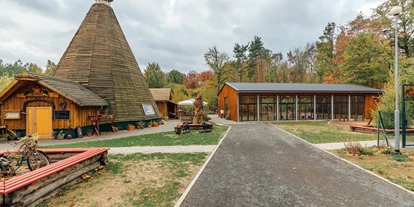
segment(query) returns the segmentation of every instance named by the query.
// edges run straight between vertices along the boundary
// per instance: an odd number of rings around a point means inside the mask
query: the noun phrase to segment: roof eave
[[[372,94],[373,93],[383,93],[383,91],[314,91],[296,90],[298,91],[291,90],[287,91],[277,90],[240,90],[237,92],[242,93],[293,93],[291,94],[298,93],[312,93],[316,94],[327,93],[345,93],[343,94],[352,93],[362,93],[366,94],[368,93]]]
[[[52,85],[49,84],[43,80],[39,80],[38,83],[41,85],[51,89],[61,95],[67,98],[78,105],[81,106],[82,103],[78,100],[68,94],[65,93],[58,89]]]
[[[6,99],[11,93],[8,93],[19,81],[15,79],[0,93],[0,100],[2,101]],[[8,95],[5,97],[3,96]]]
[[[155,102],[169,102],[170,103],[177,104],[177,103],[170,100],[155,100]]]
[[[106,104],[80,104],[81,107],[90,106],[95,107],[108,106],[107,102]]]

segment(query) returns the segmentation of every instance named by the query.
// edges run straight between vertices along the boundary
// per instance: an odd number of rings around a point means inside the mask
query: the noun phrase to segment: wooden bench
[[[179,122],[175,128],[176,135],[177,134],[181,134],[183,125],[186,124],[188,124],[190,129],[191,128],[203,127],[203,124],[195,124],[187,122]],[[212,128],[213,130],[213,124],[209,122],[204,122],[204,123],[209,125],[211,130]]]
[[[377,127],[367,126],[359,126],[351,125],[350,128],[351,131],[357,132],[368,133],[377,132],[378,128]],[[380,131],[382,131],[388,133],[394,133],[394,130],[392,129],[386,129],[382,130],[380,127]],[[402,132],[402,129],[400,129],[400,132]],[[408,133],[408,130],[407,131]]]

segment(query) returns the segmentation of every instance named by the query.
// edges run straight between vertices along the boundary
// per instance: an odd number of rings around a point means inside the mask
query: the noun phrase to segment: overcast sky
[[[322,33],[328,22],[334,22],[338,25],[343,24],[355,18],[361,10],[368,17],[371,13],[371,9],[385,1],[381,0],[207,0],[115,0],[112,5],[126,37],[139,64],[142,72],[149,62],[158,62],[163,70],[167,72],[173,69],[186,73],[192,70],[200,72],[208,69],[204,61],[203,55],[211,46],[216,45],[220,52],[224,52],[233,58],[233,47],[235,43],[246,44],[251,41],[255,35],[261,37],[265,47],[275,52],[281,52],[286,58],[286,53],[296,47],[303,47],[308,42],[315,42]],[[8,64],[20,59],[24,62],[32,62],[43,68],[49,59],[57,63],[95,0],[0,0],[0,58]]]

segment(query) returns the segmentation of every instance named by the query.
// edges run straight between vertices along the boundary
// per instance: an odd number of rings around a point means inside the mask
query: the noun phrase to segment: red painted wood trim
[[[6,186],[6,195],[11,189],[13,192],[15,187],[21,188],[35,181],[48,176],[56,172],[59,172],[69,167],[86,160],[92,157],[100,154],[106,150],[92,149],[85,152],[57,162],[50,165],[37,170],[26,173],[23,175],[10,179],[5,182]]]
[[[29,172],[17,177],[11,179],[4,182],[0,182],[0,194],[7,194],[19,189],[25,186],[30,185],[41,179],[53,174],[64,170],[69,167],[82,162],[90,158],[108,151],[110,148],[74,148],[72,149],[42,149],[46,154],[51,153],[62,153],[60,152],[69,153],[81,153],[68,158],[57,162],[34,171]],[[0,152],[1,153],[7,153],[7,150],[0,151]]]

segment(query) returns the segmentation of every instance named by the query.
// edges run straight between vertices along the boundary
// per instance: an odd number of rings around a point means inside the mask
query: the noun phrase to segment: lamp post
[[[389,13],[389,14],[394,16],[394,26],[395,30],[394,34],[395,38],[395,89],[396,93],[395,110],[395,118],[394,116],[395,122],[395,153],[398,154],[400,153],[399,141],[400,119],[398,105],[399,105],[398,98],[398,86],[399,88],[398,79],[398,33],[397,26],[398,28],[397,20],[398,16],[401,12],[403,7],[399,6],[394,6],[396,7],[393,7]]]

